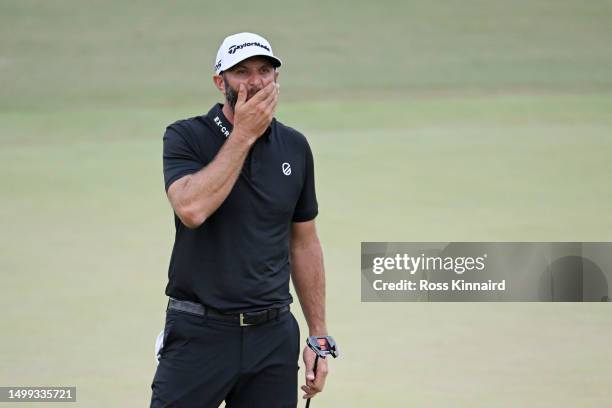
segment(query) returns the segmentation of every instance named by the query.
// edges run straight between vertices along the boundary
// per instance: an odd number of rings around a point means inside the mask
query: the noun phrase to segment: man
[[[322,252],[314,222],[317,211],[312,153],[304,135],[274,119],[278,96],[278,67],[282,65],[266,39],[253,33],[239,33],[226,38],[219,49],[215,63],[213,81],[225,97],[225,104],[216,104],[207,114],[176,122],[166,128],[163,153],[165,188],[175,215],[176,236],[169,267],[169,282],[165,290],[169,298],[165,327],[158,346],[158,365],[152,385],[151,407],[217,407],[224,399],[227,407],[295,407],[297,403],[297,382],[300,333],[297,321],[289,310],[292,298],[289,292],[289,279],[291,275],[311,335],[327,336],[325,316],[325,284]],[[314,374],[315,353],[306,346],[302,352],[305,370],[304,398],[311,398],[323,389],[328,369],[326,359],[320,359]]]

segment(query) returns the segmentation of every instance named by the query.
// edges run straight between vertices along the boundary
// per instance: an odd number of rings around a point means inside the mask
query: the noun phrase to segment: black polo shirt
[[[287,305],[293,301],[289,291],[290,266],[289,257],[289,237],[291,223],[311,220],[318,214],[318,208],[315,191],[313,157],[306,138],[299,132],[273,119],[269,128],[252,146],[239,176],[229,195],[216,211],[197,229],[189,229],[174,215],[176,235],[168,272],[169,282],[166,288],[166,295],[181,299],[195,301],[226,312],[240,312]],[[197,172],[212,161],[231,133],[233,127],[222,112],[223,104],[216,104],[207,114],[178,121],[168,126],[163,138],[163,167],[166,191],[173,182],[186,175]]]

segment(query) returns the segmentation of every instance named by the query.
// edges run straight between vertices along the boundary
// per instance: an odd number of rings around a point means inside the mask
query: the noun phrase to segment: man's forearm
[[[195,227],[202,223],[220,206],[230,193],[239,175],[249,150],[256,138],[249,138],[237,133],[232,133],[212,161],[204,168],[190,176],[186,176],[183,184],[178,187],[183,190],[176,196],[180,197],[180,202],[173,203],[173,207],[181,209],[178,214],[184,218],[190,220],[188,226]]]
[[[318,237],[306,243],[292,243],[291,248],[292,276],[294,286],[301,304],[302,309],[309,328],[309,335],[315,335],[320,336],[329,334],[327,332],[325,313],[325,278],[322,249]]]

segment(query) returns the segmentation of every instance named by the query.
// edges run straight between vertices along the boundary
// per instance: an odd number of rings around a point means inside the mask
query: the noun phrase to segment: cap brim
[[[231,66],[225,67],[221,71],[220,69],[219,74],[224,71],[226,71],[232,68],[237,65],[241,62],[253,57],[260,56],[260,57],[264,57],[272,61],[273,67],[276,68],[282,66],[282,61],[278,58],[267,54],[259,53],[254,53],[254,54],[246,56],[243,58],[237,61],[233,64]]]

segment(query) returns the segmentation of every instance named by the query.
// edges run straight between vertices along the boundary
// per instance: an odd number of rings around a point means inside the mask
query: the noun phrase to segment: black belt
[[[215,309],[203,305],[199,303],[177,299],[170,297],[168,304],[167,309],[171,309],[201,316],[205,316],[219,320],[234,322],[242,326],[247,326],[260,324],[276,318],[290,310],[289,305],[278,308],[272,308],[259,311],[229,314],[230,313],[223,313]]]

